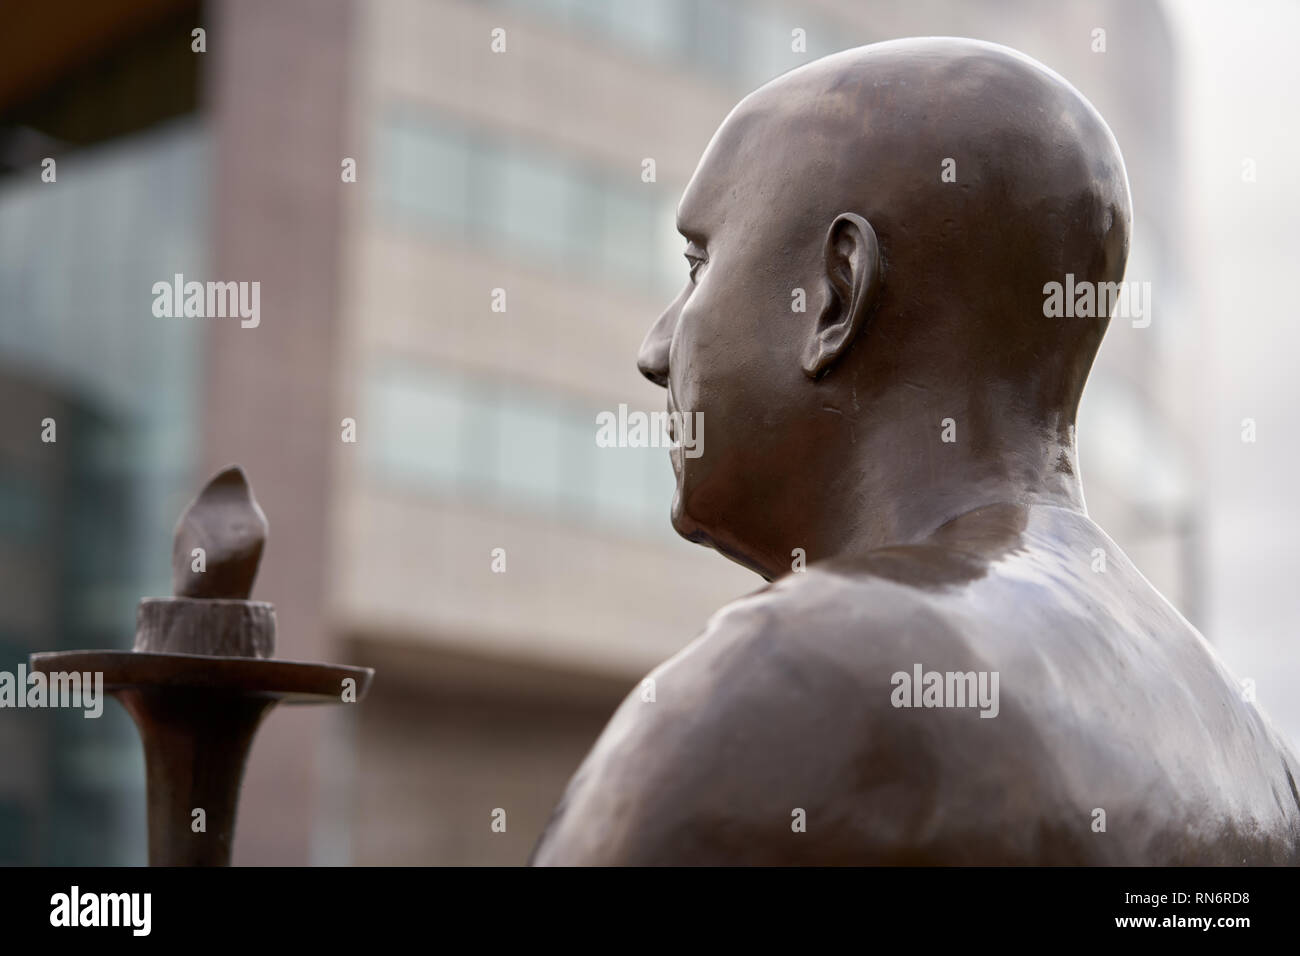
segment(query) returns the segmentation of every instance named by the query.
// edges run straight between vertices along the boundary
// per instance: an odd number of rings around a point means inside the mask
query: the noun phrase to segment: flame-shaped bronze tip
[[[172,566],[173,594],[178,597],[224,599],[249,599],[268,533],[268,523],[241,468],[232,465],[213,477],[181,516],[175,529]]]

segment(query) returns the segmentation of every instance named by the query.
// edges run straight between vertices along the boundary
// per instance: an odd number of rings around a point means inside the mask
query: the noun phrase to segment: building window
[[[668,513],[675,484],[666,448],[599,448],[596,443],[598,409],[543,390],[478,378],[451,370],[403,361],[388,361],[371,368],[364,379],[365,412],[372,438],[362,443],[366,471],[376,482],[523,512],[620,533],[671,538]]]
[[[380,177],[375,197],[383,218],[430,235],[435,239],[503,246],[536,258],[547,268],[571,273],[586,281],[611,281],[624,289],[656,298],[675,295],[683,280],[680,256],[682,242],[675,232],[675,204],[667,191],[642,184],[634,169],[620,178],[567,155],[463,129],[445,118],[399,109],[384,117],[377,132]]]

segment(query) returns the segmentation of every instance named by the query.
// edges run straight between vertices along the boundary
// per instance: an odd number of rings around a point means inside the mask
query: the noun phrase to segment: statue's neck
[[[880,548],[924,542],[955,519],[992,506],[1050,506],[1085,513],[1084,497],[1078,474],[1073,425],[1024,424],[1005,416],[983,414],[968,403],[950,402],[952,414],[936,413],[935,402],[926,402],[909,414],[894,414],[873,423],[863,416],[845,420],[845,440],[833,445],[841,451],[808,472],[809,480],[798,491],[806,505],[790,511],[800,523],[798,528],[773,528],[757,563],[763,576],[771,579],[789,572],[792,547],[804,548],[809,561],[860,554]]]

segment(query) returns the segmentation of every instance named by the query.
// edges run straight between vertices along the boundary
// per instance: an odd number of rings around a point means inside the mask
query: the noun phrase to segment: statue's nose
[[[640,348],[637,361],[638,369],[647,379],[661,387],[668,387],[669,355],[673,325],[671,308],[660,316],[648,332]]]

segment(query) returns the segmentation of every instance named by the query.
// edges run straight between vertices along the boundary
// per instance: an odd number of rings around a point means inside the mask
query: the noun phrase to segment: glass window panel
[[[500,469],[497,438],[499,401],[495,389],[489,385],[462,378],[459,388],[459,395],[462,406],[461,432],[457,449],[461,458],[460,481],[466,495],[481,499],[495,499],[500,492]]]
[[[668,452],[665,448],[597,447],[593,502],[594,512],[602,523],[635,530],[642,525],[647,508],[648,491],[645,482],[648,471],[647,461],[654,457],[666,459]]]
[[[689,276],[688,265],[684,258],[686,242],[676,228],[676,203],[661,200],[654,210],[654,247],[652,251],[654,292],[656,296],[672,299],[681,291]]]
[[[692,42],[691,61],[698,70],[732,82],[737,74],[740,40],[737,25],[738,8],[734,0],[697,0],[694,11],[695,26],[689,33]]]
[[[510,152],[501,152],[487,157],[487,181],[493,185],[483,198],[487,221],[500,223],[507,240],[529,248],[546,250],[558,258],[578,245],[572,229],[580,215],[583,204],[579,179],[560,163],[547,157]]]
[[[544,392],[475,381],[456,374],[408,367],[372,371],[368,384],[362,444],[368,467],[379,473],[441,493],[503,505],[627,533],[658,536],[669,533],[668,516],[674,485],[667,447],[596,447],[596,410]]]
[[[665,531],[674,536],[671,526],[671,506],[676,487],[676,480],[667,450],[663,450],[662,456],[646,456],[643,462],[646,468],[644,483],[646,492],[643,498],[641,517],[644,526],[650,531]]]
[[[547,510],[554,510],[559,500],[564,450],[561,440],[560,416],[552,404],[523,393],[511,392],[503,396],[498,412],[497,446],[498,481],[503,493],[524,503]]]
[[[602,207],[601,244],[605,268],[636,288],[648,290],[655,271],[655,259],[660,251],[657,240],[656,203],[652,195],[624,189],[608,189]]]
[[[402,373],[375,377],[371,383],[371,406],[364,421],[359,424],[359,439],[371,461],[397,478],[449,485],[458,481],[463,461],[459,445],[463,426],[461,397],[454,383]],[[372,428],[375,434],[369,440],[360,428]]]
[[[386,121],[380,132],[379,163],[381,175],[377,185],[379,202],[403,213],[415,216],[424,224],[456,230],[463,228],[469,220],[470,159],[471,153],[470,142],[464,133],[410,122],[402,118],[393,117]]]
[[[564,24],[579,11],[575,9],[585,4],[585,0],[503,0],[508,6],[525,11],[530,14],[550,16],[559,23]]]
[[[569,409],[566,414],[559,416],[558,442],[563,448],[563,482],[560,492],[561,504],[568,512],[591,520],[592,503],[596,478],[596,458],[602,450],[595,447],[596,409]]]
[[[401,190],[402,182],[402,162],[406,152],[407,128],[397,116],[388,116],[380,123],[376,136],[376,161],[377,173],[374,186],[376,203],[390,215],[400,213],[403,203]]]
[[[586,6],[598,6],[603,9],[607,29],[612,36],[630,48],[647,55],[665,59],[685,54],[684,38],[688,25],[685,0],[658,0],[654,3],[643,0],[587,0]]]
[[[759,10],[746,10],[734,28],[741,38],[736,77],[745,88],[754,88],[809,60],[806,54],[792,51],[792,29],[800,26],[807,30],[807,26],[800,23],[796,15],[781,15]]]
[[[593,264],[603,262],[606,246],[604,219],[609,190],[607,182],[599,177],[588,175],[575,175],[573,205],[569,211],[569,231],[565,239],[565,252],[570,258],[570,264],[573,269],[590,271]]]
[[[465,135],[443,129],[422,129],[406,142],[407,154],[402,161],[403,191],[414,209],[434,223],[460,229],[469,221],[469,145]]]

